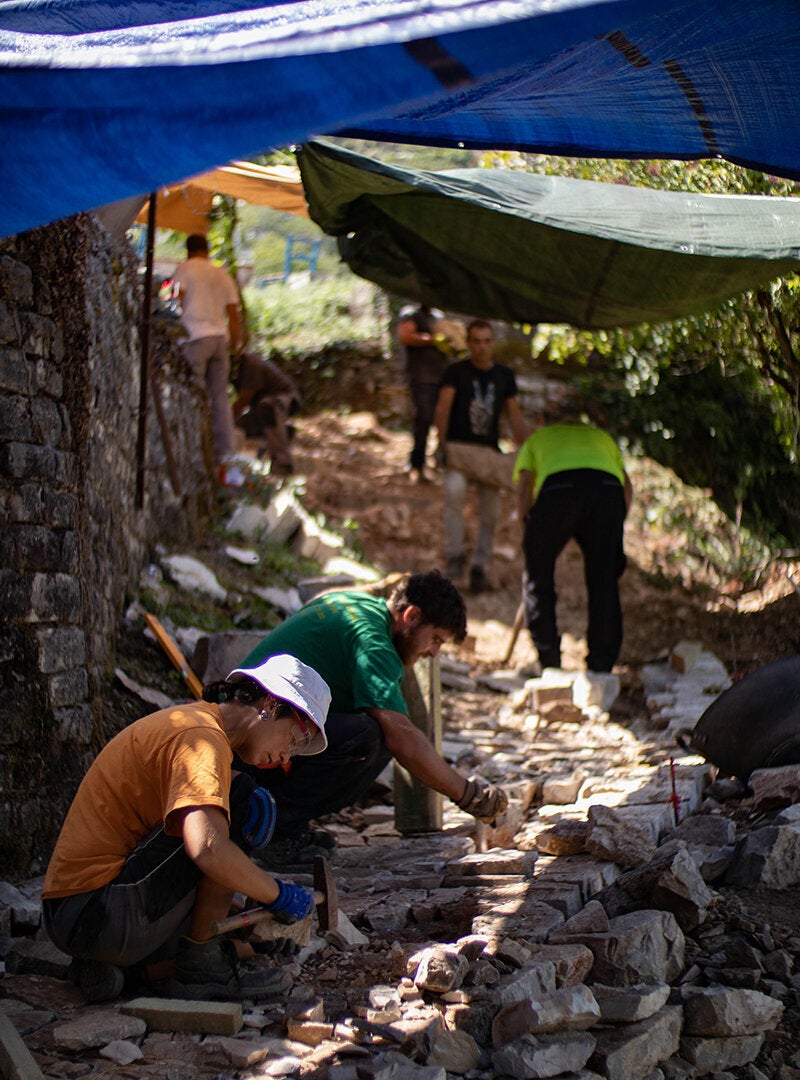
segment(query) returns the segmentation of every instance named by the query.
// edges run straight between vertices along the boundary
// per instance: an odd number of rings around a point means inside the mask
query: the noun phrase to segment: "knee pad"
[[[273,796],[267,789],[257,786],[251,777],[240,772],[231,785],[230,802],[231,821],[230,834],[231,838],[242,850],[255,852],[259,851],[269,843],[274,832],[277,815],[276,803]]]

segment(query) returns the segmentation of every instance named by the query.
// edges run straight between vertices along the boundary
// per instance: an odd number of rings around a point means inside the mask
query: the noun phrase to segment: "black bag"
[[[692,730],[681,732],[678,741],[683,748],[699,754],[725,772],[745,781],[755,769],[800,763],[800,655],[772,662],[756,670],[722,693],[705,711]]]

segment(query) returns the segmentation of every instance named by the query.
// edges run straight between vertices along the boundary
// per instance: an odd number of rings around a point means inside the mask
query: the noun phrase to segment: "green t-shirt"
[[[391,639],[391,616],[385,600],[356,592],[332,592],[314,599],[272,631],[244,660],[240,667],[253,668],[271,656],[284,653],[293,655],[319,672],[330,687],[332,696],[330,712],[352,713],[371,708],[385,709],[404,713],[408,712],[401,690],[403,665]]]
[[[594,469],[612,474],[624,484],[625,470],[621,454],[614,440],[606,432],[588,425],[556,424],[539,428],[530,435],[518,453],[515,465],[513,478],[516,483],[521,471],[531,472],[535,477],[534,494],[538,495],[542,485],[549,476],[563,471],[577,469]]]

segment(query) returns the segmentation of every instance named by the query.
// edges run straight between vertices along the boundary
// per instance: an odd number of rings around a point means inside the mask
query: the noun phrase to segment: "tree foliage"
[[[668,323],[607,332],[578,332],[566,327],[552,327],[538,344],[539,353],[553,362],[577,364],[584,396],[597,418],[653,458],[674,469],[685,482],[711,490],[721,508],[768,540],[795,547],[800,541],[800,477],[797,464],[800,405],[800,276],[779,279],[765,289],[732,298],[713,311]],[[706,193],[797,196],[800,188],[793,182],[716,160],[701,162],[566,159],[508,152],[485,155],[483,164],[635,186]]]

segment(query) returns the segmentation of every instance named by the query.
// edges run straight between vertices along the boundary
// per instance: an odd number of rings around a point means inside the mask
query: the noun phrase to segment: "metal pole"
[[[150,334],[152,311],[152,293],[157,193],[151,192],[148,211],[147,238],[142,323],[141,330],[140,383],[137,447],[137,465],[135,503],[135,508],[141,510],[144,505],[146,443],[147,397],[149,377]]]

